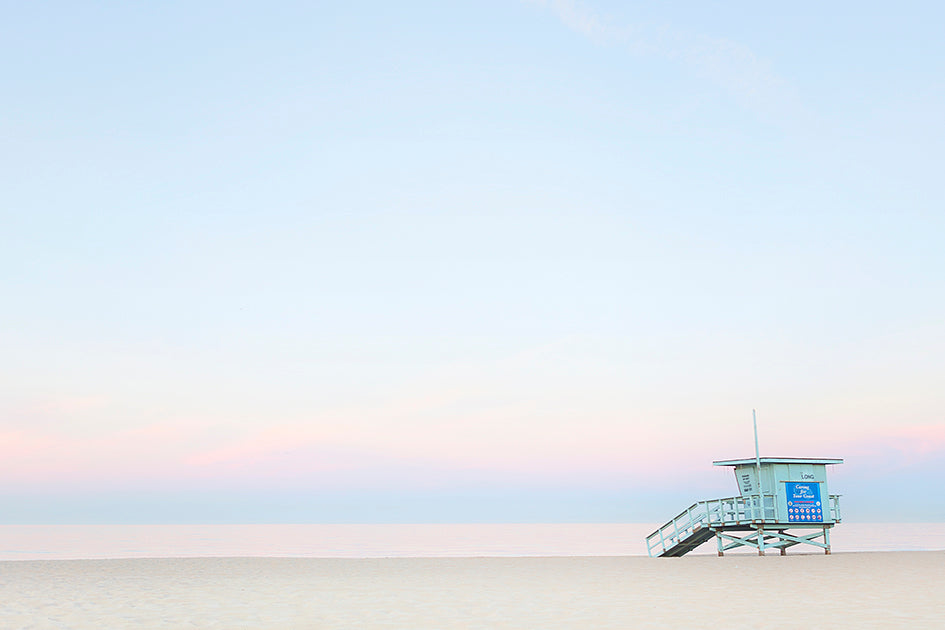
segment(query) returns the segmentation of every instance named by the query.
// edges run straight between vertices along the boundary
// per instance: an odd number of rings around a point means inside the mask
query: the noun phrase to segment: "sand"
[[[945,552],[887,552],[756,557],[751,555],[693,556],[674,559],[635,557],[317,559],[307,558],[212,558],[22,561],[0,562],[0,628],[668,628],[945,628]]]

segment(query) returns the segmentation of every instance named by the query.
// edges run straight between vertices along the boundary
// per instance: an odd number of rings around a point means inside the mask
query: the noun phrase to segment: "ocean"
[[[0,525],[0,560],[143,558],[166,557],[309,557],[334,558],[434,557],[633,556],[647,555],[643,538],[654,530],[657,524],[629,523],[625,524],[273,524],[213,525]],[[842,523],[830,531],[834,553],[873,551],[945,550],[945,523]],[[715,545],[711,540],[693,553],[715,554]],[[793,548],[789,553],[819,553],[814,548]]]

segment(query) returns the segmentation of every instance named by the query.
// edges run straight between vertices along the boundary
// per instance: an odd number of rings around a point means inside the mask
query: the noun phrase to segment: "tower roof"
[[[798,458],[776,457],[760,457],[760,464],[820,464],[825,465],[842,464],[844,459],[832,458]],[[748,458],[746,459],[724,460],[714,461],[712,465],[719,466],[734,466],[756,464],[756,458]]]

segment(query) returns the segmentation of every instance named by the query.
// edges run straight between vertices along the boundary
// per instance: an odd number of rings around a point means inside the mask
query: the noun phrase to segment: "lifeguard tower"
[[[844,463],[842,459],[821,459],[770,457],[758,457],[756,432],[756,457],[749,459],[714,461],[713,465],[733,467],[740,495],[697,502],[649,535],[646,541],[649,556],[670,557],[682,556],[715,536],[719,557],[726,551],[743,546],[757,549],[759,555],[765,555],[766,549],[779,549],[784,556],[788,548],[802,543],[824,549],[827,555],[831,552],[829,530],[841,521],[839,495],[829,495],[827,484],[827,466]]]

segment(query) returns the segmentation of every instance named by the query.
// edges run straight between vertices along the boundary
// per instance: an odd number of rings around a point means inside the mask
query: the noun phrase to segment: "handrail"
[[[696,502],[660,527],[646,537],[648,555],[652,556],[655,549],[662,553],[668,549],[688,539],[697,531],[705,527],[733,526],[762,523],[783,523],[788,520],[777,512],[777,495],[769,494],[748,496],[736,496]],[[829,522],[838,524],[841,520],[839,501],[840,495],[828,495]],[[796,527],[801,523],[791,523]]]
[[[839,500],[841,495],[829,495],[829,504],[830,514],[833,521],[837,523],[841,522],[842,520],[840,508],[840,502]]]

